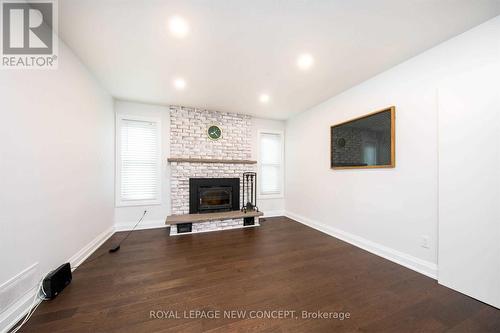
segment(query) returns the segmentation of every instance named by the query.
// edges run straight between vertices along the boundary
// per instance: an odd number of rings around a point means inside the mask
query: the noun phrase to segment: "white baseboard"
[[[70,258],[68,261],[71,265],[73,271],[76,266],[78,266],[82,263],[93,253],[107,240],[115,233],[114,227],[111,227],[106,230],[100,234],[83,248]]]
[[[285,216],[285,211],[283,210],[274,210],[270,211],[264,211],[264,215],[262,216],[263,218],[276,217],[281,216]]]
[[[38,292],[38,286],[34,286],[33,288],[19,299],[0,315],[0,332],[5,333],[12,329],[16,323],[20,321],[28,312],[33,304],[33,300],[35,296],[35,292]],[[35,307],[41,300],[39,299],[34,305]]]
[[[355,235],[318,222],[289,211],[285,211],[285,216],[310,227],[351,244],[355,246],[377,255],[432,278],[437,280],[437,273],[438,269],[436,264],[407,254],[385,246]]]
[[[165,220],[144,220],[134,229],[137,230],[142,230],[160,228],[165,228],[170,226],[165,224]],[[119,223],[115,223],[115,230],[116,232],[123,231],[127,231],[132,230],[135,225],[138,222],[133,222],[127,223],[117,222]]]
[[[0,332],[7,332],[28,313],[31,308],[32,302],[35,296],[35,292],[38,292],[38,285],[34,287],[0,315]],[[114,234],[114,227],[110,227],[99,235],[75,254],[69,258],[67,262],[71,264],[72,269],[79,265],[93,253],[108,239]]]

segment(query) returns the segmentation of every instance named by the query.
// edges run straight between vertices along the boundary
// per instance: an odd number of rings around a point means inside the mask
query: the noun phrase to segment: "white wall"
[[[162,174],[161,181],[162,201],[160,205],[115,207],[115,223],[117,230],[129,230],[135,225],[145,210],[149,211],[137,229],[164,227],[166,218],[170,213],[171,209],[170,198],[170,168],[167,159],[170,149],[170,120],[168,107],[116,100],[114,105],[116,114],[160,117],[162,124],[162,136],[161,140],[162,146],[161,158],[162,162]]]
[[[45,274],[68,260],[75,264],[82,260],[91,247],[111,235],[113,223],[114,123],[112,99],[68,48],[60,41],[59,52],[59,68],[55,70],[0,70],[0,215],[0,286],[31,265],[38,263],[27,282],[20,277],[13,279],[0,297],[6,306],[12,303],[7,298],[20,301],[0,314],[0,331],[18,314],[17,310],[24,310],[20,296]]]
[[[496,307],[500,308],[500,177],[500,53],[497,66],[487,66],[450,78],[449,82],[443,83],[439,90],[439,255],[439,283],[459,291]]]
[[[309,110],[288,120],[286,130],[286,210],[288,215],[386,257],[432,276],[436,276],[437,251],[438,209],[437,201],[438,171],[437,92],[441,80],[466,70],[498,61],[500,42],[500,16],[417,56]],[[392,105],[396,106],[396,169],[345,170],[330,170],[329,165],[329,130],[331,125]],[[422,236],[429,236],[429,249],[421,246]]]
[[[162,168],[163,172],[162,181],[162,201],[161,205],[142,206],[120,207],[115,207],[115,225],[118,230],[127,230],[133,227],[140,217],[145,209],[148,213],[138,228],[154,228],[163,227],[167,216],[171,213],[170,190],[170,166],[166,159],[170,156],[170,123],[169,108],[165,106],[161,106],[116,100],[114,104],[116,114],[127,114],[149,116],[161,116],[163,133],[162,136]],[[252,159],[258,160],[258,130],[273,130],[284,131],[285,127],[285,122],[283,121],[258,118],[252,118]],[[267,216],[282,215],[284,210],[284,198],[280,198],[266,199],[258,198],[258,204],[260,209],[265,212]]]

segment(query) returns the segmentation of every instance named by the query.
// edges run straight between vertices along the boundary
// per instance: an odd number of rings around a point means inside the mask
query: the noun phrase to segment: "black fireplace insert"
[[[189,213],[203,213],[223,211],[239,210],[240,192],[240,178],[190,178],[189,183]]]

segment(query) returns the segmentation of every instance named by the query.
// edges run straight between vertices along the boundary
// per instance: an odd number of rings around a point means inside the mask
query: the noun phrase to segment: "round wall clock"
[[[220,127],[216,125],[212,125],[208,127],[207,132],[209,138],[213,140],[217,140],[221,138],[222,136],[222,131]]]
[[[337,144],[340,148],[344,148],[346,144],[346,140],[344,138],[340,138],[337,140]]]

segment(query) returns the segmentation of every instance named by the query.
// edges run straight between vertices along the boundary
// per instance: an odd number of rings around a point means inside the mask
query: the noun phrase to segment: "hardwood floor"
[[[115,234],[83,265],[74,272],[73,281],[55,300],[42,304],[21,332],[255,332],[446,332],[500,332],[500,310],[494,308],[437,284],[434,280],[286,218],[272,218],[262,222],[262,227],[173,237],[168,237],[168,229],[158,229],[133,232],[117,253],[107,254],[107,250],[123,237],[124,233]],[[185,318],[184,310],[202,310],[206,316],[214,311],[247,310],[246,318],[225,318],[223,311],[218,319]],[[350,319],[301,319],[302,311],[336,313],[350,313]],[[296,318],[276,319],[251,318],[272,310],[296,311]],[[158,317],[161,310],[168,314],[178,313],[179,319],[160,319],[150,318],[152,310]],[[103,253],[101,258],[88,262]]]

